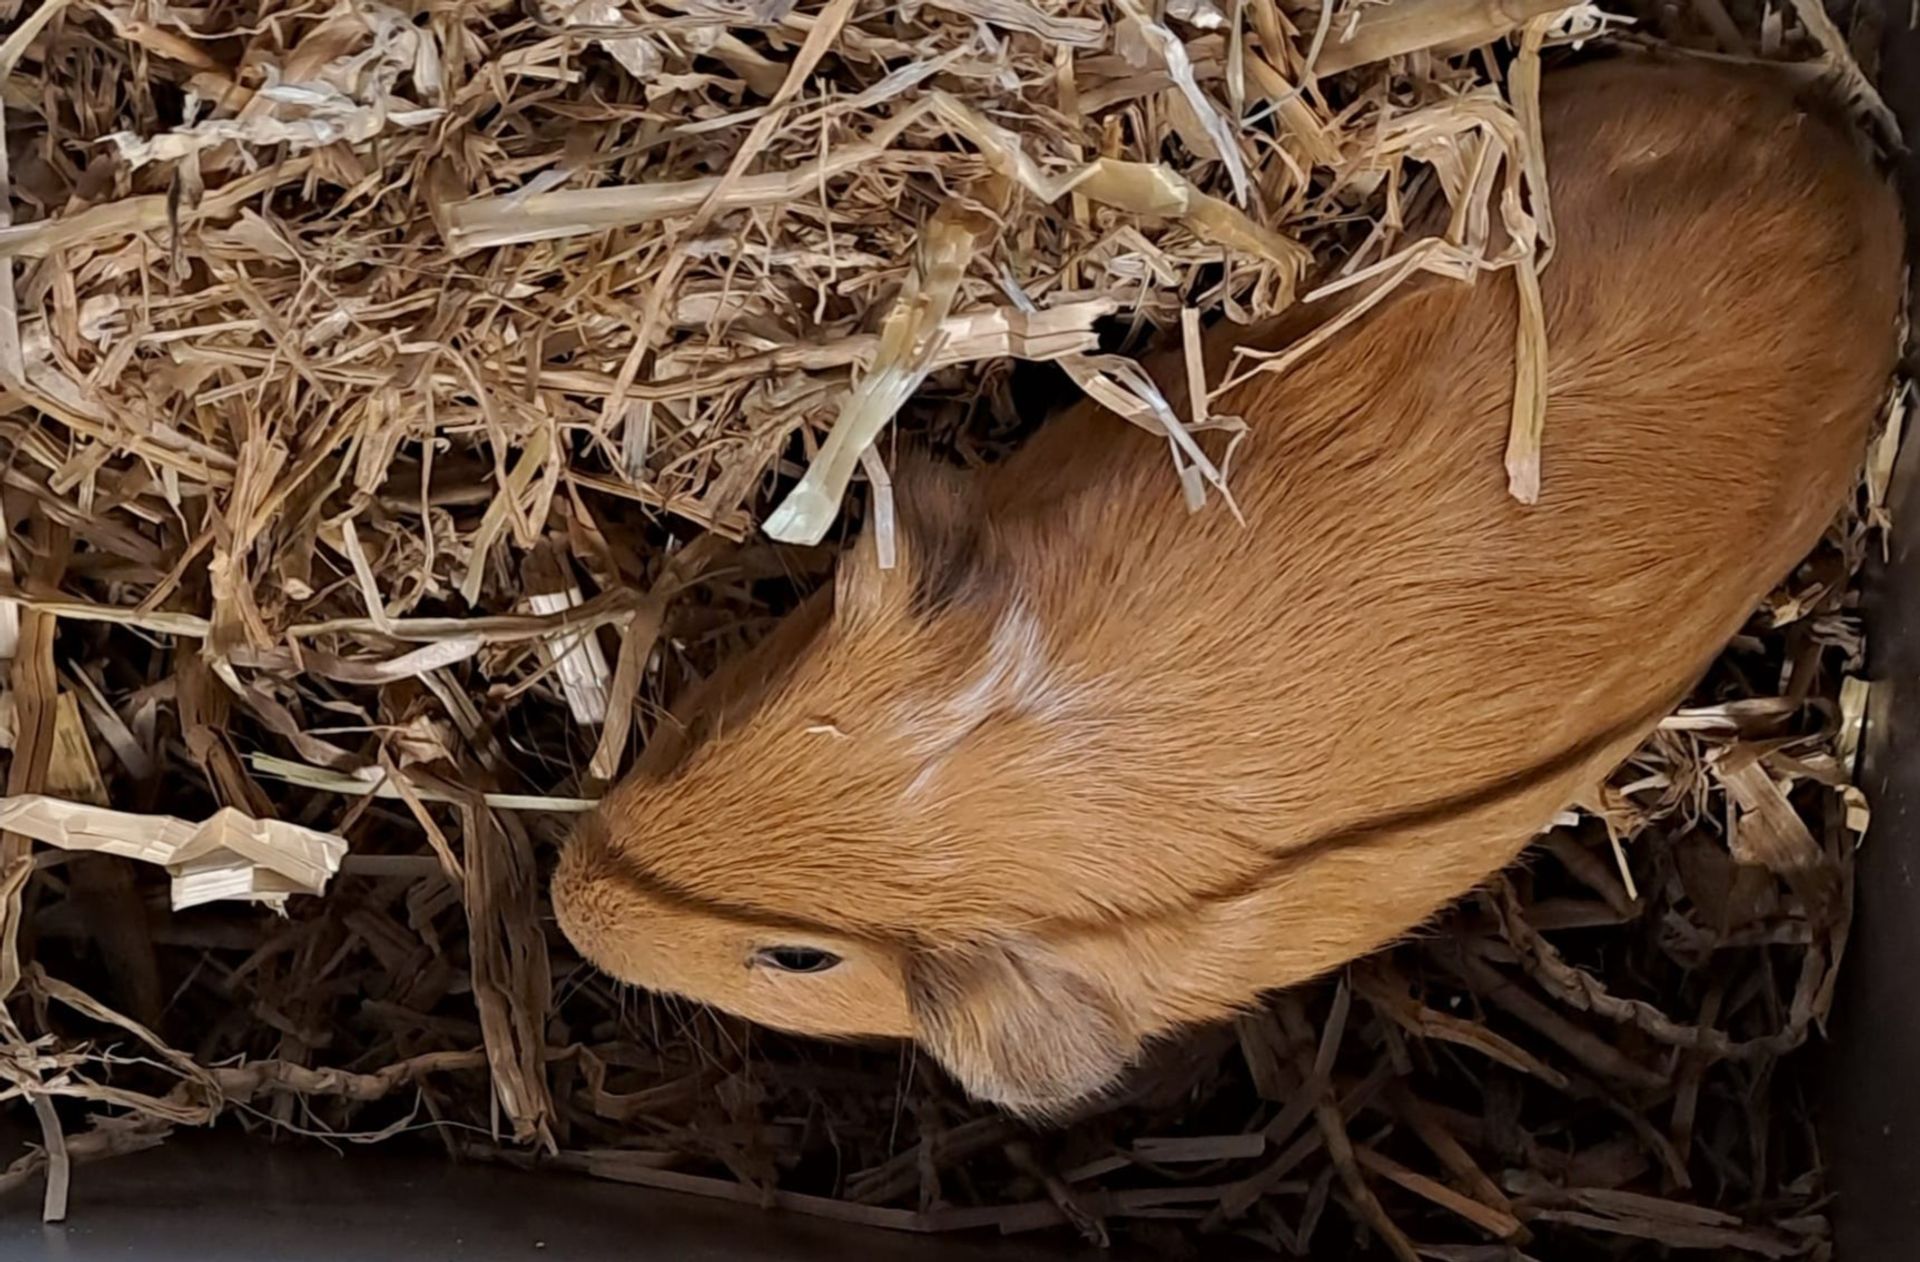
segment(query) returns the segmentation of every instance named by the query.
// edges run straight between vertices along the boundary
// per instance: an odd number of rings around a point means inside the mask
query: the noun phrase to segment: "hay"
[[[453,1151],[905,1230],[1053,1231],[1181,1253],[1207,1232],[1296,1255],[1351,1235],[1396,1258],[1651,1257],[1671,1244],[1781,1258],[1824,1249],[1823,1189],[1793,1052],[1831,1003],[1865,802],[1848,782],[1865,698],[1852,578],[1884,526],[1892,423],[1859,508],[1604,795],[1428,937],[1164,1051],[1122,1097],[1059,1133],[1033,1134],[965,1100],[906,1050],[810,1045],[613,985],[577,961],[551,926],[542,872],[566,827],[647,743],[663,702],[765,628],[828,570],[818,542],[862,508],[887,542],[889,428],[977,460],[1006,445],[1064,379],[1169,441],[1169,470],[1198,511],[1231,511],[1231,476],[1193,438],[1238,423],[1211,405],[1248,373],[1283,372],[1339,329],[1166,398],[1112,343],[1175,327],[1193,361],[1202,318],[1261,319],[1311,291],[1516,266],[1526,295],[1553,242],[1530,99],[1541,53],[1595,30],[1593,11],[1457,0],[1289,6],[1270,0],[932,0],[904,6],[703,0],[171,5],[162,0],[16,0],[0,55],[0,431],[6,442],[0,618],[9,819],[53,837],[66,819],[278,821],[288,836],[350,841],[325,897],[291,897],[286,920],[226,901],[174,911],[163,872],[0,836],[0,1090],[45,1137],[0,1175],[6,1189],[43,1178],[49,1218],[86,1193],[84,1167],[224,1117],[261,1131],[383,1141],[423,1131]],[[1877,114],[1880,108],[1833,24],[1702,1],[1639,35],[1724,54],[1820,55]],[[1510,473],[1522,498],[1539,484],[1542,334],[1529,306],[1518,352]],[[1406,240],[1410,208],[1439,197],[1452,209],[1444,238]],[[234,868],[216,893],[286,891]],[[48,795],[112,812],[45,817]]]

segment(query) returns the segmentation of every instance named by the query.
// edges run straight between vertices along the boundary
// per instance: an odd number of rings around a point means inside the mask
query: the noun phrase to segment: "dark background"
[[[1837,1256],[1843,1262],[1913,1257],[1920,1228],[1920,1096],[1912,1076],[1920,1063],[1920,639],[1920,459],[1909,440],[1889,498],[1895,521],[1891,556],[1870,582],[1869,644],[1873,690],[1863,784],[1874,810],[1872,829],[1860,857],[1854,935],[1841,983],[1824,1071],[1828,1107],[1822,1110],[1822,1132],[1832,1164]],[[1920,135],[1920,33],[1907,28],[1904,4],[1889,7],[1880,82],[1911,146]],[[1920,256],[1920,158],[1909,152],[1897,172],[1908,211],[1909,258]]]

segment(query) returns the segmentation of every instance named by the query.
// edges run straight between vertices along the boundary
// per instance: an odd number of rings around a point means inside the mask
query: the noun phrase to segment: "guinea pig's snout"
[[[617,924],[617,909],[611,905],[612,895],[607,868],[608,849],[606,824],[597,811],[583,817],[563,847],[551,884],[551,899],[556,921],[566,939],[590,962],[604,971],[615,972],[606,957],[609,936]]]
[[[792,915],[764,918],[748,910],[723,908],[698,899],[678,899],[635,880],[624,849],[633,838],[615,834],[599,813],[584,817],[564,846],[550,886],[555,919],[569,942],[594,967],[621,982],[683,997],[782,1030],[821,1037],[911,1036],[900,948],[882,939],[845,935],[826,926],[799,924]]]

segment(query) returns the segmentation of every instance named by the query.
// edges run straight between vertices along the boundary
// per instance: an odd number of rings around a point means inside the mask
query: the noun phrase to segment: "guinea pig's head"
[[[916,935],[857,932],[815,919],[738,906],[663,884],[624,854],[598,812],[584,820],[564,849],[553,883],[553,904],[561,930],[591,963],[622,982],[689,998],[776,1029],[825,1038],[911,1038],[935,1057],[970,1095],[1030,1117],[1058,1116],[1111,1087],[1137,1055],[1144,1037],[1120,997],[1126,971],[1096,949],[1094,959],[1039,932],[992,934],[939,944]]]
[[[850,935],[804,921],[764,918],[698,902],[627,879],[591,824],[571,841],[555,878],[554,903],[561,928],[592,963],[623,982],[689,997],[776,1029],[826,1038],[910,1038],[932,1053],[969,1094],[1025,1116],[1058,1116],[1113,1085],[1134,1058],[1142,1041],[1112,989],[1039,938],[997,939],[945,948]]]
[[[869,543],[844,560],[833,588],[808,604],[752,652],[722,667],[688,706],[684,726],[657,736],[634,773],[614,788],[567,842],[552,887],[560,928],[588,960],[621,981],[690,998],[771,1027],[813,1036],[910,1038],[932,1053],[972,1095],[1029,1115],[1057,1114],[1110,1085],[1133,1059],[1143,1036],[1121,992],[1138,974],[1105,952],[1092,959],[1047,936],[1045,907],[1063,881],[1012,815],[1045,798],[1018,770],[1023,720],[953,710],[953,695],[992,697],[972,681],[993,652],[991,600],[966,595],[976,576],[925,515],[943,503],[937,487],[914,496],[917,516],[903,518],[898,566],[882,571]]]
[[[564,849],[552,886],[553,905],[562,931],[592,964],[619,980],[651,990],[682,995],[763,1024],[812,1036],[912,1036],[903,952],[882,940],[849,934],[798,916],[782,916],[734,906],[662,884],[613,844],[604,816],[598,811],[584,820]]]

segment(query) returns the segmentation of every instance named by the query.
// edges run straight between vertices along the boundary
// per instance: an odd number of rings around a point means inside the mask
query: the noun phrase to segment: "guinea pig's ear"
[[[854,621],[885,615],[925,615],[958,598],[980,568],[979,514],[970,483],[961,471],[942,465],[926,454],[916,452],[903,456],[893,474],[893,498],[896,509],[893,567],[882,569],[877,530],[871,520],[850,554],[841,563],[836,576],[835,606],[838,617]]]
[[[1055,1117],[1113,1085],[1139,1051],[1140,1043],[1113,992],[1040,944],[1025,940],[994,942],[955,950],[916,953],[909,963],[907,989],[917,1039],[971,1095],[1027,1117]]]

